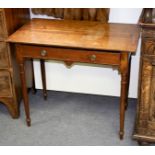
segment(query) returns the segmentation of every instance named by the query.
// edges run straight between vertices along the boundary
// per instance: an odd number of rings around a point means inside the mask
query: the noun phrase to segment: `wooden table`
[[[24,67],[24,63],[26,59],[49,59],[61,61],[65,62],[65,64],[70,66],[75,62],[87,63],[96,64],[116,66],[121,74],[121,84],[120,107],[120,130],[119,134],[121,139],[123,139],[124,131],[124,126],[125,110],[127,106],[128,93],[129,85],[130,69],[131,55],[136,52],[139,36],[139,30],[137,25],[129,24],[105,24],[101,22],[85,21],[59,20],[38,19],[34,19],[28,23],[18,30],[8,38],[8,42],[14,43],[16,48],[16,54],[18,63],[20,67],[20,73],[22,85],[22,89],[26,116],[27,125],[30,126],[31,122],[29,108],[28,93],[27,93],[25,73]]]

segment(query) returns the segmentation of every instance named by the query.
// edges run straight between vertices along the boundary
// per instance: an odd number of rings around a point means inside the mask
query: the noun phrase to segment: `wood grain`
[[[7,32],[5,28],[4,18],[4,14],[1,8],[0,13],[0,41],[1,41],[5,40],[3,39],[6,38],[6,37],[7,33],[6,35]]]
[[[50,16],[63,19],[78,20],[84,20],[99,21],[107,23],[109,18],[109,13],[110,9],[108,8],[33,8],[32,11],[35,14],[47,15]]]
[[[12,90],[11,85],[12,85],[11,81],[11,77],[8,71],[1,71],[0,74],[0,97],[12,97]]]
[[[0,69],[4,69],[9,67],[10,65],[9,58],[8,47],[6,43],[4,42],[0,42]]]
[[[0,9],[0,103],[2,103],[6,106],[10,113],[13,118],[17,118],[19,115],[19,103],[21,100],[21,85],[19,75],[19,69],[17,63],[15,59],[15,55],[14,50],[10,48],[9,44],[5,42],[6,38],[12,33],[25,23],[29,18],[29,9],[25,9],[19,8],[20,9],[10,8],[6,8],[4,9]],[[27,69],[31,70],[31,67]]]
[[[39,59],[43,60],[50,59],[59,61],[63,61],[67,65],[71,65],[75,62],[96,64],[116,66],[119,70],[121,74],[121,88],[120,111],[120,131],[119,133],[120,139],[123,139],[124,131],[125,107],[127,104],[128,91],[129,79],[130,57],[131,53],[135,53],[137,47],[139,36],[139,30],[136,25],[128,24],[106,24],[101,22],[87,21],[63,20],[36,19],[35,19],[34,19],[28,23],[9,37],[7,41],[15,44],[18,63],[20,67],[20,72],[22,84],[22,91],[24,99],[24,103],[27,125],[30,126],[31,122],[29,106],[28,95],[26,87],[26,77],[25,68],[24,64],[26,60],[31,59]],[[90,15],[92,19],[94,18],[93,14]],[[94,12],[97,10],[91,10],[91,13]],[[74,11],[72,10],[66,10],[69,11]]]
[[[137,44],[139,37],[139,29],[136,25],[132,24],[105,24],[100,22],[86,21],[60,20],[34,19],[32,21],[18,30],[6,40],[9,42],[24,43],[25,43],[41,45],[47,45],[77,48],[82,48],[98,50],[105,50],[122,51],[135,52],[137,48]]]
[[[110,9],[99,8],[97,9],[93,9],[73,8],[52,8],[48,9],[48,8],[41,9],[34,8],[36,9],[32,9],[32,12],[36,14],[41,14],[51,16],[55,18],[71,20],[86,20],[93,21],[91,20],[97,21],[95,20],[100,21],[106,23],[108,22],[109,12]],[[46,87],[46,78],[45,67],[45,62],[42,60],[40,60],[41,70],[43,89],[44,98],[46,99],[47,94]],[[70,61],[65,61],[66,65],[71,66],[72,64],[72,62]]]
[[[155,23],[152,23],[152,17],[151,13],[153,9],[151,8],[143,9],[143,10],[139,20],[139,25],[141,26],[142,30],[142,39],[141,50],[140,65],[139,86],[139,93],[138,97],[137,114],[136,119],[135,128],[133,136],[138,142],[155,142],[155,35],[154,37],[155,31]]]
[[[22,62],[24,58],[25,59],[35,58],[36,59],[49,59],[67,62],[79,62],[95,64],[113,65],[117,65],[117,67],[120,63],[120,52],[118,53],[106,52],[105,50],[104,52],[98,51],[86,50],[82,50],[63,48],[56,48],[44,46],[39,46],[17,45],[16,49],[23,49],[19,51],[21,52],[19,53],[17,53],[17,58],[19,62]],[[42,51],[43,51],[47,52],[43,55],[42,56]],[[20,55],[22,56],[19,56]]]

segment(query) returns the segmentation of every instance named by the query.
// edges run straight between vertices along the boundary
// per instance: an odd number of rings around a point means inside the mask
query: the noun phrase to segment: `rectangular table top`
[[[130,52],[134,53],[136,51],[139,38],[139,29],[137,25],[133,24],[126,24],[106,23],[106,24],[101,22],[87,21],[64,20],[39,19],[32,19],[31,21],[23,26],[10,36],[7,40],[8,42],[17,43],[30,44],[37,45],[54,46],[63,47],[76,48],[89,49],[98,50],[121,51]]]

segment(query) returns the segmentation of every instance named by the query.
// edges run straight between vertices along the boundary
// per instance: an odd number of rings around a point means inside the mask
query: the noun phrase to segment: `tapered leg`
[[[120,134],[119,132],[120,136],[120,139],[123,139],[124,133],[124,126],[125,112],[126,99],[126,95],[127,83],[127,75],[126,74],[122,74],[121,77],[121,92],[120,107]]]
[[[45,66],[45,61],[44,60],[40,60],[41,69],[42,81],[43,90],[43,94],[45,101],[47,98],[47,94],[46,83],[46,79]]]
[[[27,91],[26,82],[25,73],[24,62],[20,63],[20,74],[22,85],[22,91],[24,103],[26,118],[27,126],[31,126],[31,122],[29,108],[28,94]]]
[[[32,71],[32,91],[34,95],[36,92],[35,81],[34,74],[34,70],[33,59],[31,59],[31,63]]]
[[[125,107],[128,96],[127,95],[128,79],[128,70],[129,64],[128,53],[122,53],[121,56],[121,62],[120,66],[121,76],[121,90],[120,105],[120,131],[119,133],[120,139],[123,139],[124,133],[124,128],[125,112]]]
[[[129,89],[130,81],[130,77],[131,63],[131,54],[129,57],[129,63],[127,77],[128,75],[127,88],[127,96],[126,101],[125,110],[127,110],[128,106],[128,101]]]

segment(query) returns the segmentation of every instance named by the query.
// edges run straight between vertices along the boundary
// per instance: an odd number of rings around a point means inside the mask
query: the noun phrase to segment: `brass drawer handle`
[[[96,59],[96,55],[92,54],[94,55],[91,55],[90,59],[91,61],[95,61]]]
[[[41,52],[41,56],[46,56],[47,55],[47,51],[46,50],[42,50]]]

